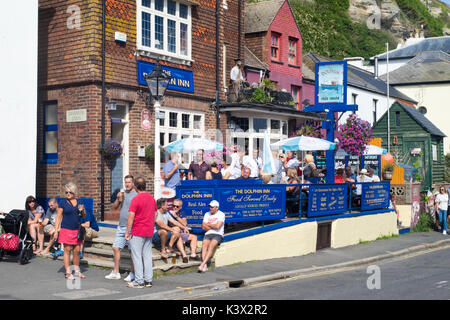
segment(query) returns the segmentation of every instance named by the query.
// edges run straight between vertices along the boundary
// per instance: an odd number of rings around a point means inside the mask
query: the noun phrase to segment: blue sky
[[[446,5],[450,5],[450,0],[439,0],[442,2],[448,4]]]

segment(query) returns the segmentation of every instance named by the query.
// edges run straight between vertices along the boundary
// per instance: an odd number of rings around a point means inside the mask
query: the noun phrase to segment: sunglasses
[[[180,208],[182,206],[173,205],[174,208]]]
[[[65,194],[74,194],[74,192],[68,191],[66,191]]]
[[[36,202],[36,201],[34,198],[33,200],[30,200],[26,202],[28,203]]]

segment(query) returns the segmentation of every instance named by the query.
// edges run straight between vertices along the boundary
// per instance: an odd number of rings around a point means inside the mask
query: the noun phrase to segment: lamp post
[[[152,99],[154,100],[154,109],[155,127],[154,150],[154,196],[157,200],[160,196],[160,187],[161,183],[160,170],[160,140],[159,119],[160,101],[164,95],[165,92],[171,79],[171,76],[164,72],[161,67],[158,59],[153,70],[150,74],[143,73],[144,78],[150,91]]]

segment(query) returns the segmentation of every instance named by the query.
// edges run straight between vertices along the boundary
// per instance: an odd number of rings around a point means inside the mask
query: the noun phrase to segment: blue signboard
[[[321,104],[328,104],[347,105],[347,61],[334,61],[332,62],[324,62],[316,63],[315,68],[315,77],[316,81],[315,85],[316,89],[315,104],[317,106]]]
[[[346,213],[348,204],[347,203],[347,184],[331,184],[327,185],[323,184],[313,185],[308,186],[309,190],[308,201],[308,206],[307,217],[313,217],[337,214]]]
[[[363,211],[377,209],[388,208],[390,201],[390,184],[385,182],[378,183],[362,183],[361,206],[361,210]]]
[[[225,180],[202,180],[202,182],[197,181],[197,185],[192,185],[190,180],[187,184],[183,181],[181,185],[176,187],[176,196],[183,201],[183,211],[190,227],[197,233],[202,232],[201,226],[203,219],[205,213],[209,211],[209,204],[211,200],[216,200],[220,203],[219,210],[225,213],[226,223],[273,220],[285,218],[286,196],[286,187],[282,185],[266,185],[253,180],[245,184],[239,180],[234,180],[235,182],[240,181],[232,186]]]
[[[168,74],[172,77],[171,81],[168,86],[168,89],[176,91],[186,92],[190,93],[194,93],[194,87],[193,72],[189,70],[186,70],[163,65],[161,65],[162,69]],[[142,85],[148,85],[144,79],[143,74],[145,73],[149,74],[153,71],[154,63],[150,63],[145,61],[137,61],[138,77],[138,83]]]

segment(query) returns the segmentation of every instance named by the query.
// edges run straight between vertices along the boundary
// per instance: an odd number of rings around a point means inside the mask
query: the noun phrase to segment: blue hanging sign
[[[316,91],[315,100],[315,106],[322,104],[328,104],[347,105],[347,61],[334,61],[332,62],[324,62],[316,63],[315,68],[315,93]]]
[[[390,203],[390,186],[389,182],[381,182],[377,183],[362,183],[361,206],[361,211],[372,210],[377,209],[388,208]]]
[[[320,185],[309,185],[308,206],[307,216],[312,217],[323,216],[337,214],[346,213],[348,205],[347,198],[347,184],[330,184],[326,185],[324,184]]]
[[[164,65],[161,65],[163,71],[167,73],[172,77],[171,81],[168,86],[168,89],[171,90],[185,92],[190,93],[194,93],[194,87],[193,72],[189,70],[180,69]],[[144,61],[137,61],[138,75],[138,84],[147,86],[147,84],[143,76],[144,73],[150,74],[153,70],[155,64]]]

